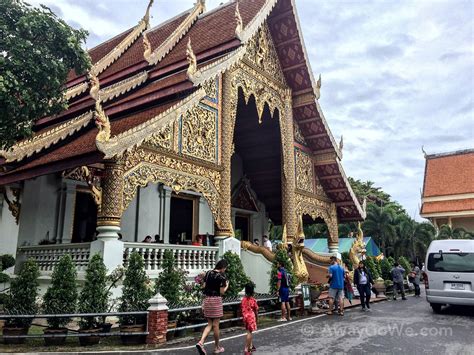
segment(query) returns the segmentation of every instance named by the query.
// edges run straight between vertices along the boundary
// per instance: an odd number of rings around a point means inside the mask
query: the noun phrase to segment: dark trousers
[[[420,285],[416,283],[414,283],[415,291],[415,296],[420,296]]]
[[[400,291],[402,298],[405,298],[404,286],[403,282],[394,282],[393,287],[394,295],[393,293],[394,300],[397,296],[397,291]]]
[[[358,285],[357,288],[360,296],[360,300],[362,308],[366,308],[364,307],[370,308],[371,289],[369,284],[364,284],[366,285]]]

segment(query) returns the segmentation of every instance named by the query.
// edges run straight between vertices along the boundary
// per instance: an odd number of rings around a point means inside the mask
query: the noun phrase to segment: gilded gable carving
[[[295,121],[294,123],[294,140],[298,143],[307,146],[307,144],[301,131],[297,123]]]
[[[152,135],[147,139],[145,141],[145,145],[153,148],[157,148],[172,149],[173,147],[173,134],[174,122],[171,122],[157,132]]]
[[[283,74],[278,56],[274,46],[270,32],[266,23],[260,27],[260,28],[254,36],[250,38],[247,44],[247,52],[244,57],[245,61],[252,64],[256,68],[268,74],[270,77],[279,82],[286,85],[286,81]]]
[[[196,158],[211,162],[216,162],[217,142],[217,113],[216,111],[201,105],[199,105],[188,110],[182,115],[181,130],[181,153]]]
[[[314,192],[314,187],[313,183],[314,179],[313,168],[313,164],[311,158],[306,154],[299,149],[295,149],[295,157],[296,179],[296,187],[301,190],[312,193]]]

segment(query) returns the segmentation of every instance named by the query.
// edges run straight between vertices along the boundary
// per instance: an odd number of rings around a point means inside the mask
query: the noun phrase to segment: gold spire
[[[237,0],[237,2],[235,12],[236,25],[235,32],[236,36],[241,40],[242,40],[241,35],[243,31],[243,22],[239,9],[239,4]]]
[[[316,84],[315,93],[316,99],[318,99],[318,101],[320,97],[321,81],[321,74],[319,74],[319,77]]]
[[[144,16],[143,18],[144,22],[145,20],[146,28],[150,28],[149,27],[150,11],[153,4],[154,0],[150,0],[148,5]]]
[[[189,38],[188,41],[186,49],[186,57],[189,64],[187,71],[187,75],[189,79],[196,75],[197,71],[197,60],[196,56],[193,51],[191,44],[191,38]]]

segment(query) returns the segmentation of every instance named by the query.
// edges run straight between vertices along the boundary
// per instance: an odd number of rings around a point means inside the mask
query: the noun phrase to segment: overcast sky
[[[421,146],[428,154],[474,147],[474,39],[474,1],[467,0],[423,1],[307,0],[296,0],[305,42],[315,76],[322,73],[321,105],[336,140],[344,135],[344,157],[342,162],[348,176],[363,180],[373,181],[400,202],[414,218],[419,219],[418,212],[423,181],[424,161]],[[33,4],[43,3],[74,27],[82,27],[89,31],[88,49],[136,24],[142,16],[147,5],[148,0],[34,0]],[[151,13],[153,26],[191,7],[195,0],[155,0]],[[220,4],[221,0],[207,0],[208,11]]]

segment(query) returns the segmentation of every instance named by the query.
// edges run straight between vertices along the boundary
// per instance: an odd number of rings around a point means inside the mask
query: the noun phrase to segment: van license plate
[[[451,289],[464,290],[464,284],[462,283],[451,283]]]

